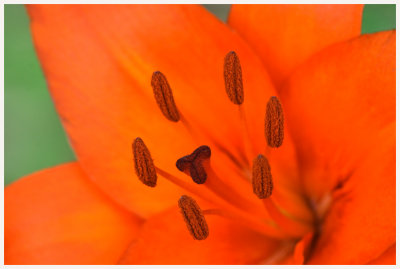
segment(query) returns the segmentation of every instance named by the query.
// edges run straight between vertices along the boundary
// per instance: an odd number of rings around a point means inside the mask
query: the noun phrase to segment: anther
[[[263,199],[270,197],[272,195],[273,185],[272,177],[269,163],[266,157],[260,154],[253,160],[252,183],[253,187],[253,191],[257,196],[258,198]]]
[[[229,98],[233,103],[238,105],[242,104],[244,100],[244,96],[242,78],[242,71],[239,59],[237,55],[234,51],[230,51],[225,57],[224,64],[224,72],[225,86],[227,94]]]
[[[155,187],[157,182],[157,175],[155,167],[149,151],[142,139],[138,137],[134,141],[132,145],[133,154],[134,158],[135,171],[140,180],[146,185],[150,187]]]
[[[177,160],[176,167],[181,171],[187,174],[192,178],[195,183],[200,184],[204,184],[207,179],[207,173],[204,167],[204,162],[209,160],[211,156],[211,149],[207,146],[204,145],[199,147],[191,154],[183,157]]]
[[[155,71],[152,76],[151,83],[156,101],[162,112],[165,117],[169,120],[177,123],[180,119],[180,115],[175,103],[173,96],[172,91],[166,78],[160,71]]]
[[[284,137],[284,119],[283,110],[280,102],[277,97],[271,97],[267,104],[265,122],[265,134],[267,142],[270,147],[279,147],[282,145]]]
[[[208,226],[202,211],[194,199],[188,196],[184,195],[178,200],[178,206],[180,207],[182,215],[184,219],[188,229],[192,236],[197,240],[203,240],[207,238],[209,234]]]

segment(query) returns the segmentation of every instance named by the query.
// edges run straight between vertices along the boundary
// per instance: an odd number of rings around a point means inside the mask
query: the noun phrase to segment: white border
[[[213,0],[204,1],[192,0],[188,1],[182,0],[168,1],[152,0],[148,1],[116,0],[55,0],[3,0],[4,4],[84,4],[95,4],[137,4],[141,3],[150,4],[241,4],[300,4],[348,4],[352,3],[357,4],[396,4],[396,1],[391,0],[375,1],[370,0],[358,1],[333,0],[325,1],[320,0],[304,1],[283,0],[281,1],[268,1],[254,0],[250,1],[238,0],[232,0],[228,1],[220,0]],[[182,266],[170,265],[161,266],[151,265],[109,265],[91,265],[87,266],[77,265],[61,265],[55,266],[31,265],[27,266],[19,265],[5,265],[4,268],[30,268],[34,269],[51,268],[139,268],[208,268],[228,268],[226,269],[243,268],[263,267],[272,268],[333,268],[346,268],[350,269],[355,268],[397,268],[397,266],[373,265],[320,265],[316,266],[308,265],[233,265],[232,266],[224,265],[219,266],[213,265],[207,265],[203,266],[197,265],[186,265]],[[2,70],[0,77],[1,86],[3,93],[0,98],[1,114],[0,119],[2,123],[1,131],[0,147],[2,151],[1,157],[2,161],[0,166],[2,174],[4,174],[4,5],[0,3],[0,13],[2,17],[0,24],[0,30],[1,34],[0,41],[0,60],[3,62],[1,66]],[[0,262],[4,265],[4,187],[0,191],[2,207],[1,222],[2,236]],[[400,251],[397,243],[400,239],[397,219],[399,208],[399,200],[398,195],[400,187],[397,181],[396,190],[397,190],[396,197],[396,256],[397,264],[399,264]],[[396,119],[399,119],[400,115],[399,102],[400,98],[399,93],[399,77],[396,73]],[[396,125],[396,168],[400,167],[399,151],[397,145],[399,133],[398,125]],[[399,62],[397,55],[399,50],[397,45],[396,50],[396,70],[398,70]],[[400,5],[396,5],[396,14],[400,14]],[[396,182],[400,172],[396,169]],[[396,27],[400,21],[396,15]],[[396,41],[399,45],[399,37],[397,36]],[[4,177],[3,175],[3,187],[4,185]]]

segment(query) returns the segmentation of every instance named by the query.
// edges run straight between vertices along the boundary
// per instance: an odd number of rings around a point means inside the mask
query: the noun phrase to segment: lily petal
[[[263,60],[276,86],[280,86],[283,81],[293,70],[297,66],[313,54],[327,46],[334,43],[346,40],[359,35],[361,32],[362,13],[363,5],[233,5],[228,19],[229,25],[233,27],[254,49]]]
[[[396,126],[394,122],[383,130],[377,138],[379,142],[371,146],[371,151],[364,161],[343,186],[333,193],[333,203],[324,221],[321,235],[309,263],[314,264],[366,264],[374,258],[376,262],[390,262],[394,265],[393,254],[396,250],[390,249],[396,242],[396,158],[396,143],[394,137]],[[387,250],[388,251],[381,260],[380,255]]]
[[[115,264],[130,242],[137,236],[138,230],[142,222],[140,218],[116,206],[114,202],[98,190],[96,186],[89,180],[77,163],[69,163],[41,171],[25,177],[6,187],[5,192],[5,231],[5,264]]]
[[[287,120],[292,136],[296,142],[303,181],[308,194],[314,201],[320,201],[324,195],[343,184],[353,173],[378,141],[377,137],[381,130],[395,121],[395,31],[388,31],[363,36],[328,48],[315,55],[295,72],[282,91],[282,99],[287,105]],[[395,140],[395,131],[384,139]]]
[[[223,58],[228,51],[235,50],[241,58],[245,89],[252,89],[250,94],[245,93],[245,111],[249,124],[250,134],[258,133],[262,136],[264,109],[269,96],[274,95],[274,89],[262,64],[245,42],[222,23],[200,6],[186,5],[36,5],[28,6],[35,45],[57,108],[79,161],[91,180],[120,204],[142,216],[148,216],[175,203],[175,198],[180,191],[164,179],[160,179],[157,188],[150,189],[139,182],[134,174],[130,145],[135,137],[140,136],[149,148],[156,165],[176,175],[175,161],[197,147],[201,141],[191,138],[182,124],[173,123],[164,118],[156,105],[150,85],[150,79],[153,71],[160,70],[168,77],[179,110],[194,127],[194,133],[201,133],[205,130],[225,147],[243,149],[240,123],[236,105],[231,104],[224,90],[223,69]],[[293,148],[288,141],[289,155],[293,159]],[[260,143],[257,147],[263,150],[266,145]],[[264,141],[257,138],[251,141]]]
[[[250,264],[259,263],[270,256],[281,244],[277,241],[266,237],[215,215],[207,215],[206,218],[210,231],[208,238],[200,241],[193,239],[186,226],[177,206],[176,207],[164,212],[149,219],[143,227],[137,241],[133,242],[131,246],[119,262],[122,264]]]
[[[383,253],[377,258],[369,262],[368,264],[383,265],[395,265],[396,263],[396,244],[394,244],[390,247]]]

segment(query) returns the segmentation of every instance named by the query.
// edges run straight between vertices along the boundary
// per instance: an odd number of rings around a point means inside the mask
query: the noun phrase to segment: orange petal
[[[175,166],[175,161],[190,152],[202,142],[191,138],[181,123],[173,123],[163,117],[155,102],[150,84],[152,72],[158,69],[166,75],[171,86],[179,110],[194,127],[194,133],[201,133],[205,130],[230,149],[243,149],[239,118],[236,105],[231,104],[224,90],[223,65],[225,54],[234,49],[241,59],[245,92],[245,112],[249,121],[250,135],[259,137],[256,147],[260,151],[264,150],[265,144],[262,131],[265,105],[270,95],[274,95],[274,89],[262,64],[246,43],[202,7],[193,5],[34,5],[28,7],[35,44],[53,97],[76,154],[83,168],[92,180],[119,203],[145,217],[175,203],[179,190],[161,178],[156,189],[150,189],[142,184],[135,176],[132,162],[131,143],[135,137],[140,136],[149,148],[156,164],[171,173],[179,173]],[[286,145],[289,158],[294,158],[294,152],[288,137]]]
[[[377,258],[369,262],[368,264],[381,265],[395,265],[396,263],[396,244],[394,244],[390,247],[383,253]]]
[[[153,217],[148,220],[141,231],[138,240],[134,242],[122,258],[120,264],[252,264],[259,263],[268,258],[273,254],[279,252],[280,243],[250,230],[214,215],[205,215],[209,230],[209,235],[207,239],[199,241],[193,239],[186,226],[177,206],[167,211]]]
[[[346,181],[375,144],[380,142],[377,137],[380,131],[395,120],[395,31],[388,31],[363,36],[328,48],[315,55],[296,71],[282,90],[282,100],[287,106],[286,116],[289,128],[297,146],[302,175],[308,195],[317,201],[326,194]],[[386,139],[396,139],[394,130]]]
[[[307,251],[307,247],[311,244],[314,234],[315,233],[311,232],[307,234],[299,241],[298,241],[294,249],[293,254],[286,262],[287,264],[300,265],[304,264],[305,258],[305,254]]]
[[[353,172],[350,178],[339,188],[333,194],[333,202],[322,226],[322,233],[315,247],[309,263],[314,264],[365,264],[374,259],[380,259],[381,254],[396,242],[396,145],[395,136],[396,124],[394,122],[378,134],[376,143],[371,145],[369,154],[365,159]],[[375,261],[384,263],[388,262],[386,258]],[[393,257],[393,250],[389,250],[388,256]]]
[[[294,68],[316,52],[333,43],[346,40],[359,35],[361,31],[362,13],[363,5],[233,5],[230,13],[228,22],[254,49],[263,60],[275,84],[279,86],[288,75],[292,72]]]
[[[118,207],[89,181],[77,163],[69,163],[38,172],[23,178],[5,188],[5,226],[4,230],[5,238],[5,264],[115,264],[128,245],[130,241],[136,238],[141,221],[138,217]]]

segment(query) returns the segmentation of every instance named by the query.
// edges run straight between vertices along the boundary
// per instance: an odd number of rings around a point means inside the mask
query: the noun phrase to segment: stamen
[[[181,122],[190,135],[197,141],[203,141],[205,137],[208,139],[213,140],[216,146],[223,150],[226,155],[237,165],[240,161],[229,151],[224,147],[209,133],[204,129],[200,131],[194,129],[192,123],[187,120],[181,112],[179,112],[174,101],[172,91],[166,78],[160,71],[153,72],[151,83],[153,90],[154,95],[156,99],[157,103],[165,117],[170,120],[176,122]],[[241,162],[238,166],[242,166]]]
[[[134,141],[132,145],[133,154],[134,158],[135,171],[140,180],[146,185],[150,187],[155,187],[157,182],[157,175],[154,164],[148,149],[141,138],[137,137]]]
[[[297,221],[291,218],[291,216],[283,214],[279,208],[275,204],[271,197],[273,188],[273,184],[270,166],[268,161],[266,157],[260,154],[253,160],[253,175],[252,179],[253,187],[253,191],[257,196],[258,198],[263,199],[263,203],[272,219],[282,230],[289,235],[295,237],[302,235],[309,230],[310,226],[301,222],[297,222]]]
[[[270,237],[277,238],[287,238],[287,236],[278,228],[274,222],[256,217],[247,214],[242,211],[231,211],[223,210],[217,208],[202,210],[203,215],[213,215],[225,218],[250,229],[261,233]]]
[[[208,146],[201,146],[195,150],[192,154],[180,158],[176,163],[176,167],[182,172],[190,176],[195,183],[199,184],[203,184],[210,190],[226,201],[236,206],[237,207],[249,212],[255,212],[259,213],[259,206],[242,195],[231,186],[222,181],[212,168],[210,164],[211,150]]]
[[[280,102],[277,97],[271,97],[267,104],[266,114],[265,121],[265,134],[267,142],[270,147],[279,147],[282,145],[284,137],[284,121],[283,110]]]
[[[224,64],[224,72],[225,86],[227,94],[229,98],[233,103],[238,105],[242,104],[244,100],[244,96],[242,78],[242,71],[239,59],[237,55],[234,51],[230,51],[225,57]]]
[[[199,131],[194,129],[192,125],[184,116],[181,112],[179,112],[174,101],[173,95],[171,89],[165,76],[161,72],[157,71],[153,73],[151,84],[152,84],[154,95],[159,106],[162,112],[165,116],[168,119],[175,122],[181,122],[186,129],[190,135],[198,141],[204,140],[203,136],[206,132],[206,130]],[[221,145],[213,138],[211,134],[207,133],[207,139],[213,140],[213,142],[229,156],[235,163],[237,165],[239,162],[232,153],[231,153]]]
[[[175,104],[173,96],[172,91],[166,78],[160,71],[157,71],[152,74],[151,84],[156,101],[162,112],[167,119],[174,122],[178,122],[180,119],[180,115],[178,110]]]
[[[253,192],[256,194],[258,198],[263,199],[270,197],[272,195],[273,185],[271,171],[269,163],[266,157],[260,154],[253,161],[253,171],[252,178]]]
[[[249,132],[245,115],[244,111],[241,105],[244,100],[244,94],[242,78],[242,71],[240,61],[237,55],[234,51],[230,51],[225,57],[224,64],[224,72],[225,88],[228,96],[231,101],[239,107],[239,115],[241,123],[242,128],[244,148],[246,157],[244,168],[246,171],[250,166],[251,159],[253,155],[253,147]]]
[[[242,134],[245,152],[246,160],[247,164],[246,166],[246,170],[249,170],[252,157],[254,156],[256,151],[254,149],[252,140],[250,136],[249,130],[244,110],[242,106],[239,106],[239,115],[242,128]]]
[[[207,202],[215,205],[220,208],[216,210],[212,209],[202,211],[203,215],[207,215],[212,214],[231,219],[249,228],[271,237],[284,238],[286,234],[283,234],[275,227],[273,222],[265,222],[258,217],[258,215],[252,214],[248,210],[246,211],[239,210],[229,203],[225,202],[218,197],[208,192],[208,190],[195,188],[200,185],[193,185],[188,183],[165,171],[160,168],[156,167],[157,173],[166,179],[177,185]]]
[[[198,148],[191,154],[178,159],[176,163],[176,167],[181,171],[186,173],[192,178],[195,183],[200,184],[205,184],[207,177],[207,173],[202,163],[207,160],[211,157],[211,151],[209,147],[204,145]]]
[[[188,196],[184,195],[178,200],[178,205],[180,209],[189,231],[196,240],[203,240],[207,238],[209,234],[208,226],[202,211],[194,199]]]

